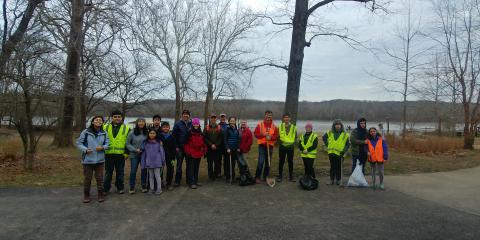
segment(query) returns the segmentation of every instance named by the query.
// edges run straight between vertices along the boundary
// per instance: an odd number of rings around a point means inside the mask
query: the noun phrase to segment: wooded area
[[[172,116],[179,119],[182,108],[189,108],[200,116],[206,116],[212,111],[221,111],[247,118],[258,118],[258,113],[268,108],[279,114],[289,112],[295,119],[354,119],[362,115],[372,119],[402,119],[405,130],[407,123],[416,121],[464,123],[464,142],[466,150],[473,148],[475,130],[480,121],[480,86],[478,76],[480,72],[480,0],[431,0],[428,7],[435,15],[427,21],[415,10],[416,1],[406,0],[396,2],[385,0],[272,0],[274,8],[262,10],[252,9],[238,0],[209,0],[201,1],[179,0],[69,0],[22,0],[12,1],[2,0],[0,71],[0,118],[8,117],[21,135],[24,146],[25,166],[30,169],[41,133],[34,130],[33,118],[43,119],[58,130],[52,145],[59,147],[72,146],[73,131],[83,128],[89,116],[103,106],[102,114],[114,107],[105,103],[112,102],[127,115],[145,115],[157,110],[165,116]],[[392,70],[387,76],[376,72],[373,66],[371,76],[382,81],[386,90],[401,97],[403,104],[387,103],[336,101],[317,103],[299,102],[304,50],[319,41],[322,36],[343,40],[345,47],[368,49]],[[349,34],[348,26],[339,26],[325,21],[319,16],[322,8],[341,6],[363,9],[370,15],[380,13],[397,20],[396,30],[391,32],[397,42],[387,47],[378,46],[369,47]],[[273,70],[284,71],[287,82],[285,103],[241,101],[225,102],[232,99],[246,99],[253,86],[251,82],[257,68],[270,66]],[[267,56],[260,55],[248,44],[260,28],[267,26],[274,33],[292,30],[289,64],[274,61]],[[175,99],[175,105],[154,105],[146,101],[160,98]],[[430,102],[410,102],[418,99]]]

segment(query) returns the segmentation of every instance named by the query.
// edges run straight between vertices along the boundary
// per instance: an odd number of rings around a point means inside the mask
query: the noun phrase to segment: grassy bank
[[[22,146],[19,137],[12,131],[2,130],[0,141],[0,186],[80,186],[82,181],[82,170],[80,162],[80,155],[75,148],[60,149],[49,146],[52,140],[52,135],[47,135],[40,141],[34,169],[33,171],[24,171],[21,156]],[[391,149],[390,158],[385,169],[387,175],[432,172],[447,171],[480,166],[480,151],[463,151],[456,144],[447,151],[432,150],[445,148],[453,143],[457,143],[459,139],[425,139],[410,137],[408,146],[420,146],[421,142],[426,142],[415,150],[403,146],[407,143],[401,143],[398,138],[391,138],[391,145],[395,149]],[[315,170],[319,176],[328,176],[329,166],[328,156],[321,150],[315,162]],[[250,171],[254,174],[258,149],[255,144],[247,158],[249,163]],[[294,172],[296,176],[303,174],[303,164],[298,151],[295,151],[294,164]],[[275,147],[272,166],[274,175],[278,174],[278,149]],[[206,181],[206,160],[202,159],[200,175],[201,181]],[[347,156],[345,160],[344,169],[345,174],[350,173],[351,165],[351,157]],[[130,170],[130,162],[126,161],[126,184]],[[438,147],[438,142],[443,142],[444,146]]]

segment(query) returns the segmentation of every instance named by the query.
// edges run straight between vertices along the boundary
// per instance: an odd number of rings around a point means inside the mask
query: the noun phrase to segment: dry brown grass
[[[406,136],[404,140],[399,136],[393,135],[388,135],[387,140],[389,147],[397,150],[401,152],[418,153],[423,153],[431,155],[436,154],[452,153],[453,154],[463,150],[463,139],[456,137],[442,137],[438,136],[418,135],[410,135]]]

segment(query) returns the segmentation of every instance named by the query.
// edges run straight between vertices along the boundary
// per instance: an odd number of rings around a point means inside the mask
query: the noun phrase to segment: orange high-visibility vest
[[[275,134],[275,129],[276,127],[272,120],[271,126],[270,128],[266,128],[264,121],[260,121],[258,125],[260,130],[260,132],[263,136],[264,135],[268,132],[269,135],[272,136]],[[260,145],[266,145],[267,143],[266,137],[262,137],[262,138],[257,139],[257,143]],[[275,143],[275,141],[271,140],[267,142],[269,146],[273,146]]]
[[[370,154],[369,159],[368,157],[369,162],[371,162],[376,163],[374,162],[382,163],[384,162],[383,155],[384,155],[383,150],[383,141],[381,137],[379,137],[376,145],[374,149],[373,144],[372,146],[370,139],[368,142],[368,147]]]

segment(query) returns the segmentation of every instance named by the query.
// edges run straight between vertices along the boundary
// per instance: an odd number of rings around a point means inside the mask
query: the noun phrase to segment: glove
[[[176,160],[172,160],[171,163],[174,167],[175,166],[177,161]]]

